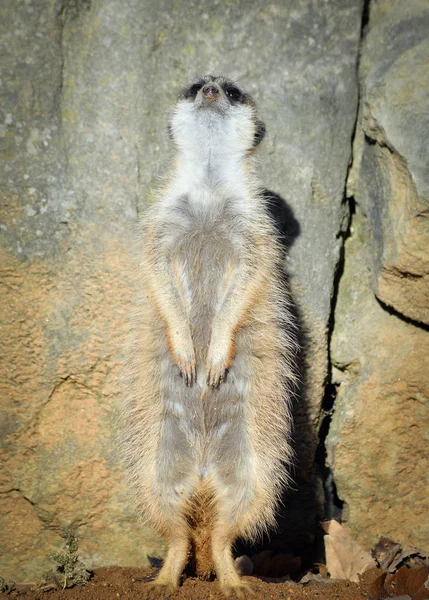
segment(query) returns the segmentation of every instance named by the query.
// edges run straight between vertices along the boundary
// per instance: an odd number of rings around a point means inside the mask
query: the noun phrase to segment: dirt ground
[[[21,600],[143,600],[151,598],[146,589],[146,582],[149,572],[140,569],[130,568],[111,567],[97,569],[89,582],[84,586],[61,590],[35,591],[18,585],[18,591],[7,595],[0,592],[0,600],[10,600],[15,597]],[[255,577],[243,577],[249,583],[252,593],[245,595],[251,600],[367,600],[370,585],[381,572],[377,569],[371,569],[361,577],[359,584],[344,580],[333,581],[328,583],[310,582],[306,584],[298,584],[292,581],[279,583],[267,582]],[[184,580],[182,585],[175,594],[158,596],[159,600],[225,600],[216,581],[208,582],[202,581],[189,577]]]

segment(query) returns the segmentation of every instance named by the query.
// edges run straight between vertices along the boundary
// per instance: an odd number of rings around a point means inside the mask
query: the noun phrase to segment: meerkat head
[[[179,150],[199,152],[209,149],[211,153],[215,152],[229,154],[248,155],[262,140],[266,132],[264,123],[257,118],[254,100],[235,83],[222,77],[206,76],[192,83],[182,91],[169,127],[170,134]]]

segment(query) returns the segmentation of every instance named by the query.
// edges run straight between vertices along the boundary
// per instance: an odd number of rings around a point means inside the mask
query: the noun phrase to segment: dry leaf
[[[429,599],[429,590],[425,585],[429,577],[429,568],[424,566],[422,567],[410,569],[404,566],[399,569],[394,575],[388,575],[384,585],[388,596],[397,595],[403,595],[407,594],[414,600],[422,600]]]
[[[429,568],[424,566],[423,567],[413,568],[401,567],[393,576],[383,572],[371,585],[369,591],[369,600],[382,600],[404,598],[408,598],[411,600],[424,600],[429,599],[429,590],[427,586],[429,581]]]
[[[328,533],[324,537],[326,560],[328,570],[330,574],[331,578],[342,579],[358,582],[358,574],[361,574],[368,569],[376,566],[375,562],[370,553],[364,550],[355,542],[351,538],[342,526],[337,521],[333,520],[325,524]]]
[[[391,573],[395,573],[401,566],[407,566],[411,568],[423,566],[429,566],[429,553],[421,549],[413,547],[409,547],[402,549],[399,543],[398,544],[387,538],[381,537],[374,550],[374,555],[381,568]]]
[[[372,583],[369,589],[368,594],[368,600],[383,600],[386,596],[386,591],[384,585],[387,574],[384,572],[379,575]]]
[[[374,552],[374,556],[380,566],[382,570],[387,570],[395,558],[401,551],[401,547],[399,543],[396,543],[388,538],[382,537],[379,541],[375,547]]]

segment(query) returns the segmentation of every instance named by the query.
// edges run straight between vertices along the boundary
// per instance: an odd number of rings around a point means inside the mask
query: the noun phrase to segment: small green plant
[[[10,580],[6,580],[2,577],[0,577],[0,592],[7,593],[5,594],[12,592],[15,588],[15,582],[14,582]]]
[[[49,558],[53,560],[57,563],[55,570],[48,571],[43,578],[45,584],[52,580],[55,584],[58,588],[68,588],[77,585],[85,585],[91,576],[91,571],[86,568],[84,564],[80,561],[77,553],[78,549],[78,540],[72,527],[63,529],[62,536],[65,542],[65,549],[61,552],[53,552],[49,554]]]

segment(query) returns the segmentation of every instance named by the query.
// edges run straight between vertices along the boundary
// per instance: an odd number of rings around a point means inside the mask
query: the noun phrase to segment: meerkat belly
[[[238,257],[235,248],[227,238],[203,231],[193,234],[192,240],[187,239],[185,244],[179,246],[175,254],[176,270],[179,276],[179,286],[188,315],[198,363],[204,363],[211,338],[213,319],[221,307],[227,289],[238,262]]]
[[[227,377],[216,389],[207,385],[207,353],[211,338],[214,318],[221,311],[226,293],[230,287],[240,259],[236,244],[223,232],[213,228],[211,231],[203,230],[184,237],[183,243],[178,243],[172,256],[174,271],[179,279],[179,290],[188,313],[197,361],[197,382],[190,388],[183,388],[187,408],[181,418],[181,426],[186,430],[188,438],[200,449],[199,456],[201,476],[210,475],[214,466],[224,462],[219,455],[226,453],[221,449],[226,445],[228,449],[245,446],[245,430],[239,435],[245,426],[243,397],[247,396],[249,376],[245,358],[237,352]]]

